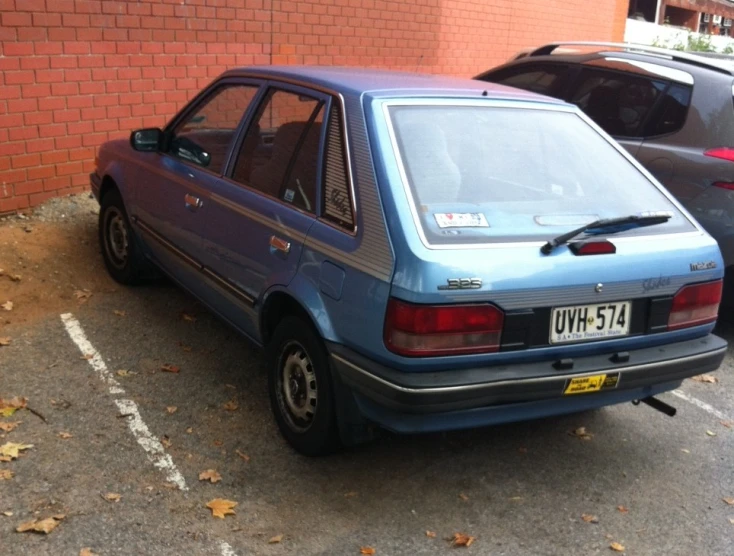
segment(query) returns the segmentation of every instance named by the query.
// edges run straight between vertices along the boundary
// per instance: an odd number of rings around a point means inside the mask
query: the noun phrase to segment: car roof
[[[367,94],[377,97],[384,96],[439,96],[473,98],[478,97],[511,100],[532,101],[555,104],[566,104],[562,101],[534,93],[500,85],[477,81],[472,79],[378,69],[329,66],[251,66],[229,70],[223,76],[246,76],[294,82],[306,86],[315,86],[348,96]]]

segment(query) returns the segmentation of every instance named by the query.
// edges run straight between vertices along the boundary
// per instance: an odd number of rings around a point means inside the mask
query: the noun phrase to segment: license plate
[[[629,325],[631,318],[631,303],[627,301],[601,304],[553,308],[551,315],[550,330],[550,343],[555,344],[595,340],[626,336],[629,332]]]
[[[564,390],[564,395],[569,395],[587,393],[616,388],[619,380],[619,373],[612,373],[610,374],[605,374],[574,378],[568,381]]]

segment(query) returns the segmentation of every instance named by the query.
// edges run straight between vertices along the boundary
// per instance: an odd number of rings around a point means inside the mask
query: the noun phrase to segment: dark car
[[[643,164],[694,216],[719,243],[726,268],[726,281],[723,305],[734,306],[734,61],[639,45],[607,43],[555,43],[540,47],[506,64],[481,74],[476,79],[515,87],[565,100],[578,106]]]

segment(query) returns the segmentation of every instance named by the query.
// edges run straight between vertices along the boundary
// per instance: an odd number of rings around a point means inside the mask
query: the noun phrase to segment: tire
[[[282,435],[295,450],[306,456],[323,456],[337,451],[340,446],[332,384],[327,354],[321,339],[310,324],[298,317],[288,316],[279,323],[268,346],[268,386],[272,411]]]
[[[125,285],[136,285],[142,283],[153,271],[152,266],[143,255],[130,224],[119,190],[113,189],[105,194],[101,201],[101,206],[99,216],[99,238],[102,255],[107,271],[116,282]]]

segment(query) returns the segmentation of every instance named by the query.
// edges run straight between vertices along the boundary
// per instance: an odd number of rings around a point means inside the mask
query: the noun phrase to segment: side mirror
[[[155,152],[160,151],[164,135],[163,131],[158,128],[147,128],[138,130],[132,132],[130,138],[130,144],[134,150],[144,152]]]

